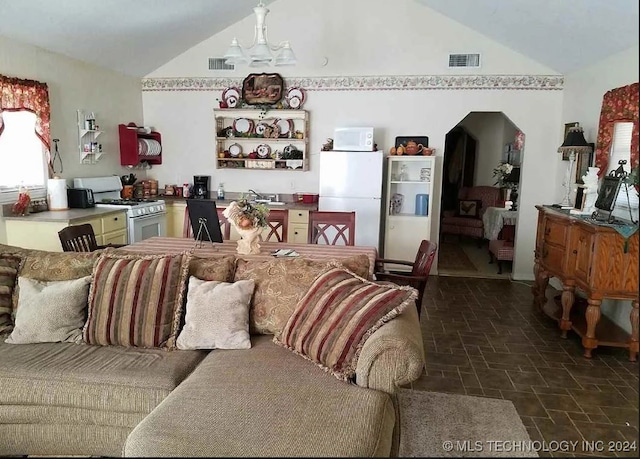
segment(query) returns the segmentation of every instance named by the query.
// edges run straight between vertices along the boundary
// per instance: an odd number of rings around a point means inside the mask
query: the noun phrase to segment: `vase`
[[[501,188],[501,193],[503,202],[504,201],[509,201],[511,196],[511,191],[513,191],[509,188]]]
[[[260,244],[259,246],[260,235],[263,229],[259,227],[249,228],[250,229],[237,228],[238,233],[240,234],[241,238],[237,243],[237,253],[243,255],[256,254],[260,254]]]

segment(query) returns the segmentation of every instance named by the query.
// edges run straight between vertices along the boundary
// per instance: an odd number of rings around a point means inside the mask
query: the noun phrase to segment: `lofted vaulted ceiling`
[[[245,17],[253,15],[252,9],[258,0],[0,0],[0,35],[130,75],[144,76],[193,46]],[[639,28],[639,0],[415,0],[423,5],[467,26],[492,39],[561,73],[566,74],[638,44]],[[265,5],[275,0],[264,0]]]

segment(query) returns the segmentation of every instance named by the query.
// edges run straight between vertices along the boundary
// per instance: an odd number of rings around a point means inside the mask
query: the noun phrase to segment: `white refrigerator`
[[[319,183],[320,187],[318,209],[322,211],[356,211],[356,221],[355,244],[361,246],[375,246],[380,252],[381,231],[383,171],[384,157],[382,151],[367,152],[355,151],[321,151],[320,156],[320,164]]]

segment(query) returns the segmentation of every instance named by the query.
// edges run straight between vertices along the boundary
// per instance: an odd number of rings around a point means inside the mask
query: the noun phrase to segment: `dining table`
[[[181,253],[187,251],[198,257],[219,257],[233,255],[249,260],[271,260],[276,258],[275,252],[281,250],[283,254],[290,250],[296,253],[280,257],[287,258],[294,256],[317,260],[327,260],[352,257],[358,255],[366,255],[369,259],[369,270],[370,278],[373,278],[375,263],[378,253],[377,248],[372,246],[352,246],[298,243],[260,242],[260,253],[246,255],[237,253],[237,241],[225,240],[221,243],[198,241],[188,238],[155,236],[117,249],[115,251],[122,251],[147,254],[152,253]]]

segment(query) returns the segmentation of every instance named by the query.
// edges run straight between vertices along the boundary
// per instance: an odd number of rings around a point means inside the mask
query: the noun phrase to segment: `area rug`
[[[538,457],[536,450],[539,442],[532,442],[512,402],[505,400],[404,389],[399,389],[400,425],[401,431],[399,457]]]
[[[461,245],[453,242],[441,242],[438,253],[438,270],[472,271],[477,271],[476,267],[465,253]]]

